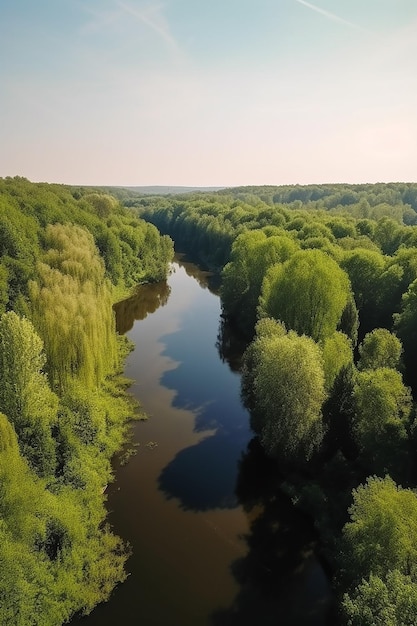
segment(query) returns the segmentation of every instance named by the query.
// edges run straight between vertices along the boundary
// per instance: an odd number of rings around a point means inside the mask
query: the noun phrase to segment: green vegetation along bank
[[[417,183],[242,188],[172,197],[142,197],[126,192],[123,201],[174,239],[185,251],[221,272],[223,314],[233,320],[250,341],[242,362],[242,396],[251,413],[252,425],[265,454],[276,462],[276,488],[292,495],[294,502],[313,517],[321,535],[323,556],[329,564],[339,602],[338,621],[353,626],[414,626],[417,612],[417,471],[416,372],[417,348]]]
[[[112,477],[110,459],[126,439],[128,422],[135,413],[135,406],[126,392],[127,381],[121,375],[123,362],[130,346],[116,334],[112,305],[117,297],[129,291],[136,283],[164,279],[173,254],[173,245],[168,236],[161,237],[155,227],[138,219],[120,205],[114,197],[97,190],[31,183],[23,178],[0,179],[0,623],[5,626],[60,626],[77,613],[88,613],[98,603],[107,599],[115,585],[126,578],[125,565],[128,549],[106,524],[104,488]]]

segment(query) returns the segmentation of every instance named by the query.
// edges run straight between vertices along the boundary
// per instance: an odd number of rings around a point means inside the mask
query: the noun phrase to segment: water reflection
[[[275,465],[266,458],[257,440],[253,439],[249,444],[247,451],[241,458],[236,491],[239,503],[245,510],[250,521],[250,531],[245,538],[248,548],[247,556],[237,559],[231,566],[232,572],[240,586],[240,590],[230,608],[216,611],[212,617],[213,626],[240,626],[244,624],[260,623],[265,626],[317,626],[323,626],[330,617],[331,592],[328,580],[314,554],[317,538],[309,520],[294,511],[294,507],[290,499],[279,490],[282,479]]]
[[[240,372],[242,357],[244,351],[248,344],[248,339],[242,335],[238,328],[228,319],[222,315],[220,320],[216,344],[219,356],[222,362],[227,362],[230,368],[234,372]]]
[[[212,292],[217,294],[220,287],[221,280],[219,275],[215,275],[211,272],[207,270],[203,270],[198,266],[188,260],[186,254],[176,253],[176,261],[180,267],[184,268],[188,276],[196,280],[201,288],[208,289]]]
[[[279,490],[283,479],[274,464],[266,458],[256,438],[251,440],[247,414],[236,400],[231,401],[239,392],[240,378],[232,372],[238,372],[242,353],[246,343],[244,338],[238,336],[225,320],[221,318],[216,345],[221,361],[229,365],[230,373],[225,383],[224,371],[212,367],[209,357],[202,359],[201,355],[209,355],[211,350],[205,349],[204,342],[212,340],[204,336],[205,315],[213,316],[212,311],[194,309],[183,316],[183,326],[193,338],[199,336],[198,352],[201,358],[196,359],[194,342],[185,346],[182,333],[164,336],[165,353],[179,362],[178,368],[165,373],[161,380],[162,386],[176,391],[172,403],[174,407],[185,407],[195,413],[195,432],[206,432],[207,436],[196,444],[182,449],[162,470],[158,479],[158,486],[167,499],[176,499],[183,510],[199,513],[218,509],[231,510],[241,506],[247,515],[249,532],[242,536],[247,546],[247,552],[231,563],[230,571],[240,589],[231,605],[212,612],[209,622],[215,626],[239,626],[257,623],[268,626],[324,626],[329,612],[331,593],[329,583],[322,568],[315,555],[316,537],[310,521],[296,511],[290,499]]]
[[[163,374],[161,382],[164,387],[176,391],[172,402],[173,408],[185,408],[195,413],[194,432],[199,433],[207,432],[207,437],[192,446],[180,450],[171,462],[162,471],[159,478],[159,487],[168,499],[177,498],[181,507],[186,510],[201,511],[220,508],[234,508],[238,505],[235,490],[238,462],[241,452],[245,448],[250,435],[248,414],[239,402],[240,378],[230,370],[226,373],[218,358],[218,354],[213,343],[213,334],[204,332],[213,316],[213,310],[205,304],[199,308],[194,306],[192,311],[183,313],[182,326],[190,336],[199,338],[198,343],[192,342],[184,343],[184,335],[180,333],[171,334],[163,337],[166,354],[179,363],[177,367]]]
[[[240,403],[240,383],[236,343],[228,326],[222,321],[219,330],[220,302],[207,289],[209,274],[184,261],[169,278],[172,294],[166,283],[141,287],[139,297],[120,304],[117,308],[119,333],[135,325],[128,337],[139,347],[128,357],[126,375],[136,381],[132,389],[152,419],[135,425],[133,441],[140,444],[128,464],[117,469],[117,480],[108,490],[110,518],[116,532],[132,545],[133,553],[128,565],[131,575],[114,593],[110,602],[82,620],[83,626],[112,626],[119,623],[127,625],[139,623],[156,626],[248,626],[252,624],[290,626],[324,626],[323,592],[323,573],[317,561],[310,555],[316,541],[308,524],[294,509],[290,501],[278,494],[282,478],[274,473],[254,441],[247,446],[252,437],[247,413]],[[145,444],[157,441],[158,446],[150,450]]]
[[[166,280],[158,283],[143,285],[138,288],[138,292],[127,299],[120,302],[114,305],[114,309],[116,314],[116,329],[118,333],[122,335],[132,329],[135,321],[144,319],[150,314],[154,313],[158,308],[167,304],[171,289]]]

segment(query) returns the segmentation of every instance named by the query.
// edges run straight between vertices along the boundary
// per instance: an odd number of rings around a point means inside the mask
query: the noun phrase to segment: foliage
[[[55,468],[55,444],[52,437],[52,429],[57,418],[58,398],[50,389],[47,379],[42,370],[45,363],[45,357],[43,353],[43,344],[29,320],[21,319],[13,312],[3,313],[0,319],[0,409],[9,419],[16,429],[22,453],[27,459],[34,470],[40,475],[52,475]]]
[[[376,369],[386,367],[394,369],[399,369],[402,351],[402,345],[400,340],[386,329],[378,328],[367,334],[359,348],[360,359],[358,363],[359,369]]]
[[[239,324],[246,332],[250,333],[255,323],[256,310],[263,282],[267,269],[272,265],[287,260],[298,248],[296,243],[291,237],[274,235],[267,237],[263,231],[256,230],[241,234],[232,245],[231,260],[224,268],[222,274],[222,305],[229,315],[238,319]]]
[[[304,483],[305,474],[313,474],[323,510],[314,521],[337,519],[333,527],[326,522],[327,550],[335,555],[335,545],[350,492],[370,472],[384,475],[388,470],[396,480],[412,481],[415,474],[415,431],[410,392],[399,373],[416,391],[415,366],[417,355],[417,185],[411,182],[369,185],[308,185],[245,187],[171,197],[144,197],[127,191],[126,203],[174,238],[180,247],[216,269],[222,270],[222,311],[252,340],[245,353],[242,374],[242,396],[251,413],[251,422],[268,455],[296,464],[307,457],[311,460],[302,475],[290,479]],[[352,583],[344,602],[346,615],[351,624],[410,624],[415,622],[415,582],[408,569],[395,560],[407,522],[413,530],[417,518],[414,504],[401,510],[400,503],[415,495],[404,490],[394,497],[390,480],[373,478],[365,490],[370,500],[369,510],[381,536],[369,526],[346,547],[350,531],[345,530],[346,580]],[[370,568],[374,556],[383,567],[385,549],[393,558],[384,571]],[[302,429],[307,422],[321,427],[309,433],[307,446]],[[330,468],[339,465],[344,469],[335,479]],[[415,563],[415,553],[409,555],[409,564]],[[309,409],[316,418],[308,422]],[[357,524],[358,533],[367,523]],[[376,496],[378,481],[383,485]],[[307,387],[315,379],[315,389]],[[349,562],[351,551],[357,555]],[[312,398],[313,410],[306,398]]]
[[[344,594],[343,607],[349,626],[414,626],[416,622],[417,606],[417,584],[409,577],[396,570],[388,572],[385,581],[372,573],[367,580],[363,580],[355,589],[352,594]]]
[[[409,389],[403,385],[401,374],[395,370],[388,368],[379,368],[358,372],[353,393],[356,413],[354,425],[355,437],[363,458],[363,462],[369,470],[383,476],[388,471],[392,476],[396,476],[407,468],[406,458],[408,437],[407,432],[411,409],[411,395]]]
[[[321,406],[324,399],[324,376],[320,350],[313,340],[305,336],[298,336],[293,330],[287,334],[278,326],[276,334],[270,326],[267,333],[259,335],[254,341],[246,358],[247,365],[252,369],[253,390],[256,406],[253,415],[252,425],[259,434],[263,446],[268,455],[285,462],[302,462],[309,458],[320,443],[323,436],[321,414]]]
[[[417,355],[417,279],[412,282],[407,291],[403,296],[402,301],[402,309],[400,313],[395,316],[395,328],[399,337],[402,341],[404,346],[404,359],[407,370],[409,373],[409,380],[411,385],[416,385],[414,366]]]
[[[126,382],[118,376],[127,348],[126,340],[116,335],[112,306],[116,293],[124,292],[138,281],[164,278],[174,249],[171,240],[158,234],[155,227],[137,219],[123,208],[116,199],[98,190],[69,188],[57,185],[33,184],[22,178],[0,180],[0,623],[6,626],[57,626],[68,621],[74,613],[89,613],[98,602],[106,600],[117,583],[124,580],[127,549],[105,524],[103,488],[112,476],[110,460],[125,440],[127,423],[134,411],[134,402],[125,394]]]
[[[38,267],[38,281],[32,281],[29,286],[32,319],[40,335],[44,336],[48,375],[54,389],[63,392],[75,377],[82,380],[84,384],[91,388],[99,385],[105,375],[117,367],[117,349],[112,307],[112,295],[110,285],[105,279],[104,265],[97,252],[91,235],[80,227],[72,226],[53,225],[47,227],[45,234],[45,244],[47,248]]]
[[[349,298],[350,288],[347,276],[334,261],[321,251],[317,250],[298,251],[285,263],[272,266],[269,270],[264,280],[260,302],[260,315],[270,316],[280,320],[289,328],[296,331],[300,334],[305,334],[317,341],[325,339],[335,332]]]
[[[350,520],[343,529],[346,576],[355,583],[372,574],[384,579],[390,571],[396,570],[416,582],[417,550],[417,497],[413,491],[399,487],[389,476],[383,478],[371,477],[363,484],[353,491],[353,503],[349,510]]]
[[[325,375],[325,386],[327,391],[330,391],[334,383],[336,378],[342,369],[347,367],[353,363],[353,357],[351,341],[349,339],[344,333],[336,331],[324,340],[322,347],[324,373]]]

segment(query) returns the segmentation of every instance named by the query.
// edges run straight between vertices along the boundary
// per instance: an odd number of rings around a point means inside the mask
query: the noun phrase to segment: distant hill
[[[224,187],[197,187],[175,186],[129,186],[124,188],[141,194],[156,195],[181,194],[197,192],[213,192],[218,191],[224,189]]]

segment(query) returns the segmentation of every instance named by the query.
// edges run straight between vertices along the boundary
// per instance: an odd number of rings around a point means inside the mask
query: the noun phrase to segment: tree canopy
[[[273,330],[266,335],[258,336],[246,358],[252,371],[253,385],[256,407],[253,422],[254,430],[259,433],[263,445],[268,455],[287,462],[302,461],[310,458],[313,452],[320,443],[323,435],[322,429],[321,408],[324,398],[324,375],[320,350],[313,340],[305,336],[299,336],[293,331],[286,333],[280,330],[274,334]]]
[[[290,329],[294,330],[300,334],[305,334],[318,341],[330,336],[335,332],[349,298],[350,292],[349,280],[346,275],[336,262],[320,250],[307,250],[297,252],[285,263],[272,266],[268,271],[263,284],[260,305],[260,315],[270,316],[280,320]]]
[[[129,550],[106,526],[103,489],[112,477],[110,459],[126,439],[127,425],[135,410],[133,402],[125,392],[125,383],[119,376],[122,359],[127,353],[127,343],[116,334],[112,304],[136,282],[165,278],[174,247],[169,237],[160,237],[155,227],[138,219],[120,205],[117,199],[97,190],[74,189],[57,185],[33,184],[22,178],[0,180],[0,623],[6,626],[58,626],[69,621],[75,613],[86,614],[98,603],[107,599],[115,585],[126,578],[124,567]]]

